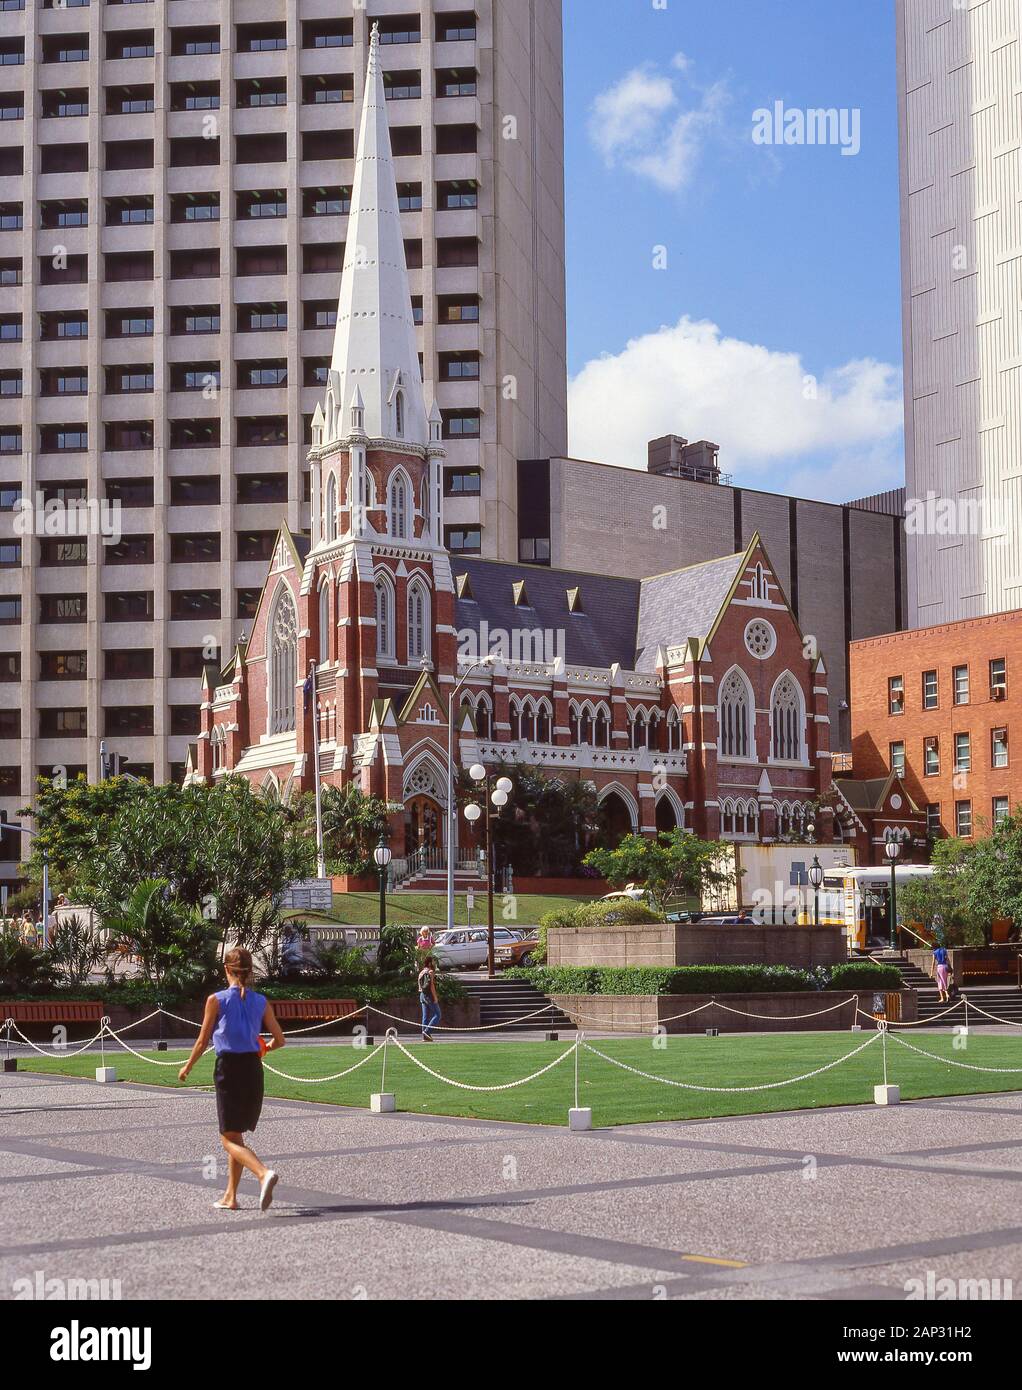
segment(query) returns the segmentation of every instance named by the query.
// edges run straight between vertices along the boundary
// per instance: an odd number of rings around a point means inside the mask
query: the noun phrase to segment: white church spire
[[[364,432],[370,438],[400,439],[422,447],[430,444],[430,427],[425,407],[382,74],[380,65],[378,29],[374,24],[370,48],[365,94],[358,144],[331,371],[339,376],[340,399],[346,406],[358,390],[364,403]],[[345,437],[350,431],[349,420],[341,418],[340,433]]]

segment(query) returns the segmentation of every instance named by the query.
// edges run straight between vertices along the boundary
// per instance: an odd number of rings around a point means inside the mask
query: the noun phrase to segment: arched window
[[[476,707],[476,718],[477,730],[480,737],[488,739],[492,738],[492,711],[485,697],[480,697]]]
[[[541,744],[547,744],[551,743],[552,718],[550,708],[544,700],[538,704],[536,719],[536,741]]]
[[[328,543],[336,540],[338,536],[338,500],[336,475],[331,472],[327,485],[325,511],[325,533]]]
[[[792,677],[786,673],[775,686],[771,707],[772,758],[777,761],[801,762],[803,757],[803,728],[802,701],[799,689]]]
[[[377,658],[380,659],[393,660],[395,651],[394,642],[394,592],[390,581],[381,574],[376,581]]]
[[[408,532],[408,488],[405,476],[401,473],[396,473],[391,483],[389,515],[390,521],[390,533],[393,538],[406,539]]]
[[[580,724],[580,744],[592,746],[594,743],[594,716],[591,708],[587,705],[583,707]]]
[[[578,746],[580,742],[580,719],[578,707],[573,701],[569,708],[569,738],[572,746]]]
[[[419,663],[430,655],[430,605],[429,596],[422,579],[416,578],[409,583],[407,592],[408,614],[408,665]]]
[[[512,742],[517,742],[521,740],[522,736],[522,722],[520,706],[516,699],[512,699],[509,708],[510,738]]]
[[[404,392],[398,391],[395,397],[394,407],[395,417],[395,434],[396,438],[400,439],[404,438]]]
[[[594,746],[604,748],[609,747],[610,735],[610,716],[607,708],[601,705],[596,712],[594,735]]]
[[[680,714],[676,708],[671,710],[668,716],[668,751],[677,752],[681,750],[682,730]]]
[[[750,758],[751,754],[752,698],[748,684],[742,673],[736,669],[730,672],[723,682],[718,706],[719,740],[719,755],[723,758]]]
[[[632,714],[630,721],[630,745],[633,750],[641,749],[647,747],[647,723],[645,711],[639,710]]]
[[[297,615],[293,599],[286,587],[282,585],[272,613],[269,629],[269,733],[273,735],[295,731],[296,726],[296,696],[298,632]]]
[[[324,581],[320,589],[319,598],[319,659],[320,665],[328,663],[331,657],[330,606],[330,594],[331,586],[329,581]]]

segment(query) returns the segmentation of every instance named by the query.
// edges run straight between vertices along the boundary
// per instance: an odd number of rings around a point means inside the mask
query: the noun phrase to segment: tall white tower
[[[901,200],[907,468],[909,625],[921,627],[1022,607],[1022,105],[1022,14],[1017,0],[897,0],[901,165]]]

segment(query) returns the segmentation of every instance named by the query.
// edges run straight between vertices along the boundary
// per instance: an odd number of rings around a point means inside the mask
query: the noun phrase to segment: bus
[[[845,931],[849,952],[890,946],[890,926],[889,909],[891,870],[888,865],[868,868],[839,868],[826,871],[820,894],[820,925],[838,925]],[[895,869],[896,888],[917,878],[931,876],[935,869],[929,865],[898,865]],[[919,925],[903,926],[898,929],[910,938],[908,945],[925,946],[931,944]]]

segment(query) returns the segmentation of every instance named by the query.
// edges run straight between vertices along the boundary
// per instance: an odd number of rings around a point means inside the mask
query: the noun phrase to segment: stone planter
[[[871,1027],[875,991],[860,991],[857,996],[839,991],[741,994],[650,996],[634,995],[555,995],[550,998],[570,1017],[579,1019],[579,1028],[589,1032],[653,1033],[662,1027],[668,1034],[701,1034],[711,1027],[723,1033],[795,1032],[808,1031],[847,1031],[856,1021],[865,1029]],[[916,991],[885,992],[889,1020],[913,1023],[918,1017]],[[853,1016],[852,997],[868,1017]],[[678,1017],[709,1003],[700,1012]],[[840,1009],[832,1007],[847,1000]]]
[[[637,966],[674,967],[686,965],[749,964],[785,965],[804,970],[846,962],[849,950],[841,927],[725,926],[658,923],[597,928],[555,928],[548,932],[548,965],[553,966]]]
[[[405,998],[391,1001],[382,1006],[388,1014],[397,1016],[398,1022],[393,1018],[386,1018],[370,1010],[368,1025],[370,1033],[379,1039],[393,1026],[402,1036],[421,1033],[421,1008],[418,999]],[[477,1029],[480,1025],[480,1005],[478,1000],[466,999],[455,1002],[441,1003],[442,1015],[440,1028]]]

